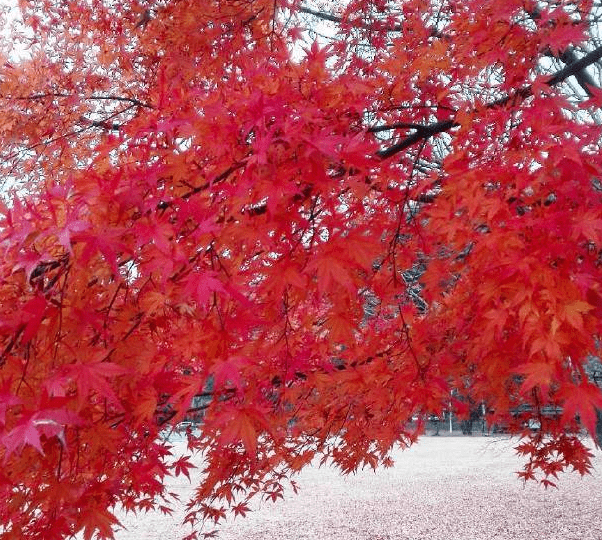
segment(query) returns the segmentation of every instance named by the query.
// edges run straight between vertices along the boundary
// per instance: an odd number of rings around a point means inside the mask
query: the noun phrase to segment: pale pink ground
[[[284,501],[257,503],[255,511],[245,517],[231,520],[221,527],[219,537],[223,540],[559,540],[602,540],[602,452],[596,451],[594,475],[583,478],[574,473],[561,476],[558,489],[545,489],[533,484],[523,485],[514,474],[522,465],[511,449],[515,442],[485,437],[427,437],[409,450],[394,453],[395,467],[374,472],[368,470],[343,478],[335,469],[311,467],[305,470],[298,478],[300,494],[289,492]],[[126,529],[116,535],[117,540],[176,540],[189,533],[190,529],[179,524],[184,513],[180,512],[170,518],[156,513],[120,516]],[[186,479],[177,478],[170,487],[185,499],[193,489]],[[175,443],[175,449],[183,448],[182,443]]]

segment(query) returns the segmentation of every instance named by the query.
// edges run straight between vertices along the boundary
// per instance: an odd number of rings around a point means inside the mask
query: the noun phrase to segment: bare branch
[[[418,142],[429,138],[436,134],[449,131],[453,127],[460,126],[453,120],[448,120],[444,121],[438,122],[432,124],[419,126],[415,132],[401,141],[386,149],[378,151],[376,156],[382,159],[387,159]]]
[[[326,20],[331,22],[340,23],[342,22],[342,18],[329,13],[321,12],[302,6],[297,10],[300,12],[312,15],[323,20]]]
[[[598,86],[589,72],[584,69],[582,69],[575,74],[575,78],[581,87],[589,97],[593,97],[590,88],[597,88]],[[579,60],[573,48],[569,47],[558,56],[567,66],[575,63]]]
[[[398,129],[420,129],[424,127],[424,125],[415,123],[398,122],[398,123],[377,126],[373,126],[367,129],[367,131],[372,133],[376,133],[384,131],[388,131]]]
[[[81,120],[90,126],[108,130],[111,131],[117,131],[121,129],[121,124],[113,122],[109,122],[105,120],[99,121],[91,120],[85,117],[81,117]]]
[[[583,71],[587,67],[596,62],[602,58],[602,46],[600,46],[584,56],[584,57],[569,64],[564,68],[559,71],[547,81],[548,86],[553,86],[563,81],[570,76],[576,75]]]
[[[378,23],[369,24],[362,21],[348,20],[330,13],[318,11],[304,6],[298,8],[299,12],[311,15],[326,21],[338,23],[338,24],[347,23],[357,27],[369,30],[377,30],[389,32],[399,32],[403,29],[401,25],[396,25],[392,27],[379,27]]]
[[[449,131],[450,129],[459,125],[452,119],[438,122],[432,124],[416,127],[416,131],[404,139],[390,147],[377,152],[377,156],[384,160],[391,157],[416,143],[429,138],[436,134]],[[552,87],[562,82],[569,77],[581,73],[584,69],[602,58],[602,45],[586,55],[582,58],[571,63],[557,72],[545,82],[547,85]],[[527,98],[534,93],[530,85],[516,90],[513,94],[487,104],[485,107],[490,109],[504,106],[508,104],[514,104]],[[381,131],[385,129],[369,128],[368,131]],[[402,123],[400,127],[404,127]]]
[[[153,109],[153,106],[137,99],[123,96],[111,95],[101,96],[93,95],[91,96],[80,96],[80,99],[85,100],[101,100],[126,102],[136,106]],[[48,92],[44,93],[33,94],[28,96],[0,96],[0,99],[23,100],[39,100],[47,98],[66,98],[73,97],[73,94],[56,92]]]

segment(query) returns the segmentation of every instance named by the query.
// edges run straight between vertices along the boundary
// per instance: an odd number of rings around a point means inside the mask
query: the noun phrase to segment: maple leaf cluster
[[[170,511],[165,478],[181,474],[199,483],[185,517],[196,537],[201,522],[219,522],[230,511],[244,516],[253,495],[277,500],[292,477],[317,456],[347,472],[388,463],[391,448],[413,444],[421,432],[410,420],[451,408],[463,415],[466,402],[483,404],[490,421],[525,439],[517,449],[528,458],[522,477],[541,479],[547,486],[562,469],[591,470],[591,454],[578,436],[584,429],[593,435],[602,393],[587,377],[585,365],[596,352],[601,328],[602,164],[597,113],[602,93],[588,82],[585,98],[568,94],[565,81],[602,57],[597,48],[554,72],[544,71],[554,57],[586,40],[594,4],[589,1],[539,5],[522,0],[381,2],[357,0],[321,13],[295,0],[149,1],[22,2],[22,30],[3,45],[0,61],[0,168],[5,185],[0,206],[0,450],[1,539],[66,538],[83,530],[85,538],[110,538],[118,523],[112,509]],[[187,431],[189,452],[202,452],[204,469],[196,474],[187,456],[173,456],[166,436],[179,422],[202,415],[201,431]],[[315,36],[312,24],[329,24],[333,38]]]

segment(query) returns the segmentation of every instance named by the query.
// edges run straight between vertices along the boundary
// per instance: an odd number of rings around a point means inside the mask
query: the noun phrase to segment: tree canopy
[[[198,484],[186,518],[196,539],[231,511],[244,515],[253,495],[277,499],[294,475],[317,456],[347,471],[390,464],[389,449],[417,441],[424,416],[450,409],[467,415],[468,403],[484,404],[489,422],[522,437],[518,450],[527,462],[520,476],[549,484],[565,468],[588,473],[592,455],[579,436],[584,429],[593,435],[602,392],[587,376],[587,362],[596,353],[602,326],[602,171],[600,115],[602,92],[596,83],[602,51],[597,35],[599,1],[463,0],[356,0],[313,5],[295,0],[22,0],[20,18],[0,49],[0,170],[3,183],[0,225],[0,523],[0,539],[64,539],[83,530],[85,539],[111,537],[117,522],[112,509],[169,511],[170,495],[163,484],[167,476],[185,474]],[[203,415],[201,431],[189,433],[188,450],[202,452],[204,470],[191,472],[189,457],[172,456],[165,433],[195,412]]]

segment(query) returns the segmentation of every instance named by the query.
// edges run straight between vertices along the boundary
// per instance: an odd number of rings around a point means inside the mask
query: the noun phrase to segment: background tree
[[[599,88],[589,82],[602,53],[594,33],[600,8],[596,2],[462,1],[353,1],[335,11],[321,11],[293,0],[151,1],[22,1],[23,28],[3,45],[0,73],[0,166],[5,185],[0,226],[0,450],[4,465],[0,474],[2,539],[64,538],[81,531],[109,538],[116,523],[112,508],[170,510],[165,476],[191,473],[188,457],[173,456],[162,435],[187,415],[194,396],[205,396],[202,434],[189,436],[189,451],[202,451],[205,464],[186,519],[195,529],[201,520],[218,522],[229,509],[244,515],[251,496],[281,497],[284,483],[317,455],[348,472],[363,466],[390,465],[389,449],[414,443],[420,432],[407,426],[413,415],[441,414],[454,387],[492,411],[489,420],[525,437],[517,450],[528,457],[522,476],[546,483],[566,467],[589,472],[591,454],[577,435],[584,427],[593,435],[602,392],[588,380],[585,365],[600,333],[602,228]],[[305,27],[308,17],[335,24],[329,38],[312,38]],[[544,407],[561,407],[561,416],[543,415]],[[527,428],[530,418],[541,422],[536,434]],[[578,93],[566,91],[572,76],[579,85]]]

